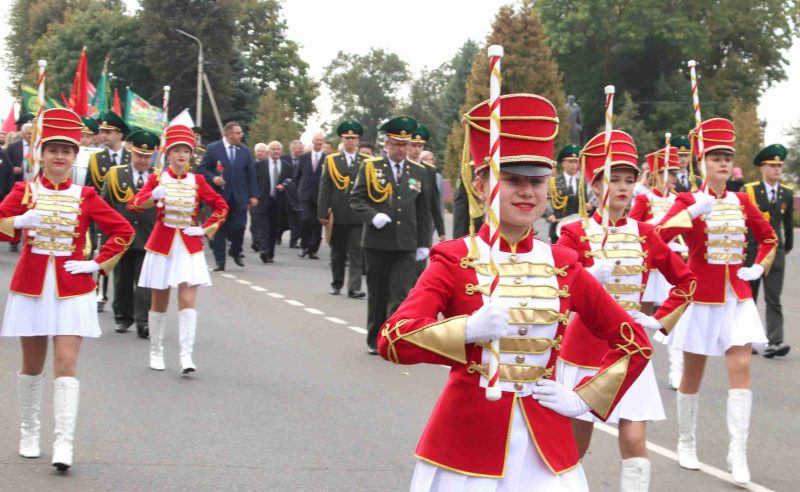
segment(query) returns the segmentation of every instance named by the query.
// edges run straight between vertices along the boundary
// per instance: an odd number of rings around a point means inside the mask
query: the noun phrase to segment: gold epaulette
[[[410,159],[406,159],[406,161],[412,164],[424,169],[425,167],[426,166]]]
[[[128,187],[124,188],[120,186],[118,174],[121,169],[126,167],[128,165],[118,165],[110,168],[105,178],[107,181],[110,194],[117,203],[127,203],[136,195],[133,189]]]
[[[381,185],[375,165],[383,160],[383,157],[380,156],[368,159],[364,163],[364,176],[368,197],[375,203],[380,203],[385,201],[392,196],[393,190],[392,184],[388,182],[383,185]]]
[[[787,185],[780,183],[779,182],[780,187],[792,192],[794,192],[794,189],[791,187]]]
[[[358,152],[360,153],[357,154],[359,155],[364,159],[369,159],[373,157],[367,154]]]

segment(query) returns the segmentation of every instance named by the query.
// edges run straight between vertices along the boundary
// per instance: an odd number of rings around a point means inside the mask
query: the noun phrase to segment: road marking
[[[250,288],[255,291],[260,292],[267,292],[267,289],[264,288],[259,286],[253,285],[251,285]]]
[[[236,277],[235,275],[228,273],[222,273],[219,275],[225,278],[235,279]]]
[[[266,294],[274,298],[279,299],[284,299],[282,298],[286,297],[281,294],[273,292],[269,292],[271,293]]]
[[[325,319],[333,323],[338,324],[347,324],[347,322],[341,319],[335,317],[327,316],[326,315]]]
[[[285,300],[285,302],[291,305],[299,307],[303,307],[304,305],[303,303],[295,300],[289,299],[287,300]]]
[[[722,470],[700,462],[700,471],[716,478],[735,485],[744,490],[748,490],[756,492],[774,492],[773,490],[752,482],[747,485],[741,485],[734,481],[729,473]],[[677,463],[677,454],[673,451],[646,440],[646,446],[648,450],[667,458]],[[618,437],[618,429],[607,424],[601,423],[595,423],[595,428],[613,436]]]
[[[246,285],[251,285],[251,282],[248,281],[243,279],[236,279],[235,281],[241,284]]]
[[[304,310],[309,313],[317,315],[322,315],[325,313],[315,308],[311,308],[305,307]]]
[[[365,335],[368,333],[366,329],[360,327],[354,326],[348,326],[348,329],[360,334]]]

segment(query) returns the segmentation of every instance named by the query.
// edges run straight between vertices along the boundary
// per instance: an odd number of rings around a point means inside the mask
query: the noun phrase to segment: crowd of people
[[[648,490],[650,477],[645,423],[666,418],[650,358],[664,344],[670,353],[669,383],[677,390],[679,466],[697,470],[696,433],[699,391],[707,356],[725,356],[729,375],[727,422],[730,438],[728,461],[735,482],[750,482],[746,453],[752,404],[750,358],[761,349],[766,358],[787,356],[780,299],[786,254],[792,249],[793,194],[780,180],[787,149],[777,144],[766,147],[753,159],[763,178],[738,190],[734,176],[735,131],[731,122],[717,117],[646,155],[644,167],[632,135],[615,129],[607,151],[603,133],[555,153],[556,109],[540,95],[504,96],[498,185],[490,191],[489,103],[480,103],[463,116],[468,137],[454,201],[453,240],[446,240],[442,179],[433,153],[425,149],[430,131],[410,116],[398,116],[381,124],[382,149],[360,141],[365,129],[354,119],[337,125],[338,146],[316,133],[308,146],[292,140],[286,153],[278,140],[247,147],[241,124],[227,122],[221,139],[202,148],[196,129],[174,124],[161,136],[130,128],[111,110],[94,120],[63,109],[44,111],[40,136],[41,171],[37,173],[31,149],[31,122],[22,117],[0,156],[0,238],[21,253],[8,298],[1,335],[20,337],[23,357],[17,380],[21,420],[20,455],[38,458],[43,367],[51,337],[55,356],[53,465],[63,471],[71,466],[80,387],[75,369],[82,338],[101,335],[97,313],[104,309],[111,277],[116,332],[123,333],[135,325],[138,337],[150,340],[149,368],[163,372],[170,291],[177,290],[180,373],[193,374],[197,287],[211,286],[213,272],[226,271],[228,259],[245,268],[245,230],[250,223],[251,247],[263,264],[275,264],[275,248],[285,240],[301,259],[318,260],[322,240],[330,243],[330,295],[367,300],[367,352],[401,364],[432,363],[451,366],[450,379],[419,444],[412,490],[524,490],[532,482],[541,490],[585,490],[586,480],[579,461],[589,449],[594,421],[619,423],[622,491]],[[763,282],[767,301],[766,331],[753,301]],[[543,217],[549,224],[549,243],[537,237],[532,224]],[[204,238],[213,252],[214,267],[206,265]],[[492,197],[499,201],[499,218],[487,212]],[[484,391],[499,386],[497,403],[485,398]],[[484,433],[468,429],[479,415]]]

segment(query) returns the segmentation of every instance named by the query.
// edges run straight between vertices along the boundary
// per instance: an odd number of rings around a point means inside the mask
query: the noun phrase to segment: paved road
[[[177,319],[173,308],[166,342],[168,371],[160,373],[147,369],[148,344],[131,334],[115,334],[110,313],[101,314],[104,337],[85,341],[79,369],[82,388],[76,446],[76,464],[66,477],[55,474],[49,465],[52,430],[51,391],[46,390],[43,417],[43,458],[28,461],[17,456],[18,423],[14,374],[20,364],[17,340],[0,338],[0,491],[65,490],[95,491],[186,490],[406,491],[414,465],[413,450],[448,373],[439,366],[396,366],[365,353],[364,335],[366,302],[328,295],[328,252],[324,248],[319,261],[299,259],[285,244],[277,249],[276,264],[263,265],[250,253],[244,269],[229,265],[227,275],[214,274],[214,287],[199,292],[199,326],[195,359],[199,369],[192,379],[178,376]],[[786,290],[788,341],[797,347],[787,359],[768,361],[758,356],[754,363],[755,401],[749,455],[754,481],[770,490],[797,491],[800,429],[797,423],[799,397],[794,375],[800,373],[800,338],[795,333],[800,322],[800,283],[791,280],[800,270],[800,258],[791,255]],[[699,459],[724,471],[727,437],[724,420],[726,385],[722,360],[711,361],[701,396]],[[653,491],[709,491],[741,489],[707,473],[680,470],[673,460],[653,452]],[[598,431],[584,466],[593,491],[612,491],[618,488],[619,461],[615,438]],[[662,350],[655,358],[668,420],[651,426],[648,440],[672,452],[676,442],[674,393],[665,386],[666,361]],[[0,245],[0,285],[7,285],[17,258]]]

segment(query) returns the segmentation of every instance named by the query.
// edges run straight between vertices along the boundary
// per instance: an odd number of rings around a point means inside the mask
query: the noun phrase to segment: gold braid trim
[[[468,202],[468,213],[470,245],[468,254],[466,258],[476,260],[480,258],[480,254],[476,237],[474,219],[483,216],[485,211],[477,192],[473,185],[473,165],[470,154],[470,135],[466,120],[464,123],[464,145],[462,150],[461,177],[462,185],[465,190]]]
[[[759,263],[764,269],[764,276],[768,275],[775,259],[778,246],[778,241],[777,237],[773,236],[762,241],[763,244],[772,245],[770,251],[765,256]]]
[[[381,331],[381,336],[388,340],[387,357],[393,362],[399,365],[400,361],[395,345],[398,341],[403,340],[425,350],[432,352],[446,358],[462,364],[466,364],[466,354],[464,336],[467,316],[463,315],[436,322],[405,333],[400,333],[399,329],[411,320],[407,319],[399,320],[393,327],[386,323]]]
[[[97,155],[102,152],[96,152],[90,155],[89,164],[89,169],[92,180],[96,187],[100,188],[105,181],[107,176],[105,176],[100,173],[97,161]]]
[[[343,176],[339,171],[334,161],[334,157],[341,154],[338,153],[329,155],[326,159],[326,167],[331,180],[334,186],[341,191],[348,189],[351,181],[349,176]]]
[[[118,173],[120,166],[115,166],[110,169],[104,179],[108,181],[108,185],[110,193],[114,200],[119,203],[128,203],[135,195],[133,189],[129,188],[123,189],[120,185]]]
[[[126,242],[124,238],[118,236],[114,238],[114,243],[123,247],[122,251],[121,251],[104,262],[100,263],[101,269],[106,273],[104,274],[109,275],[119,261],[128,249],[133,242],[135,238],[135,233],[130,236],[130,240]]]
[[[664,329],[665,334],[670,333],[692,301],[697,285],[696,280],[692,280],[690,284],[688,292],[676,287],[672,289],[671,295],[672,294],[683,298],[684,302],[670,313],[658,319]]]
[[[556,180],[555,176],[551,176],[549,182],[549,188],[550,194],[549,194],[551,205],[554,210],[560,210],[564,209],[567,205],[569,200],[569,196],[562,196],[558,191],[556,185]]]
[[[386,186],[381,186],[377,176],[377,172],[374,165],[375,161],[374,159],[365,160],[365,180],[368,196],[375,203],[381,203],[390,198],[393,192],[393,188],[391,183],[386,183]],[[373,190],[377,195],[377,196],[373,194]]]
[[[16,230],[14,226],[14,221],[16,216],[12,216],[4,218],[0,221],[0,233],[13,238],[16,236]]]

